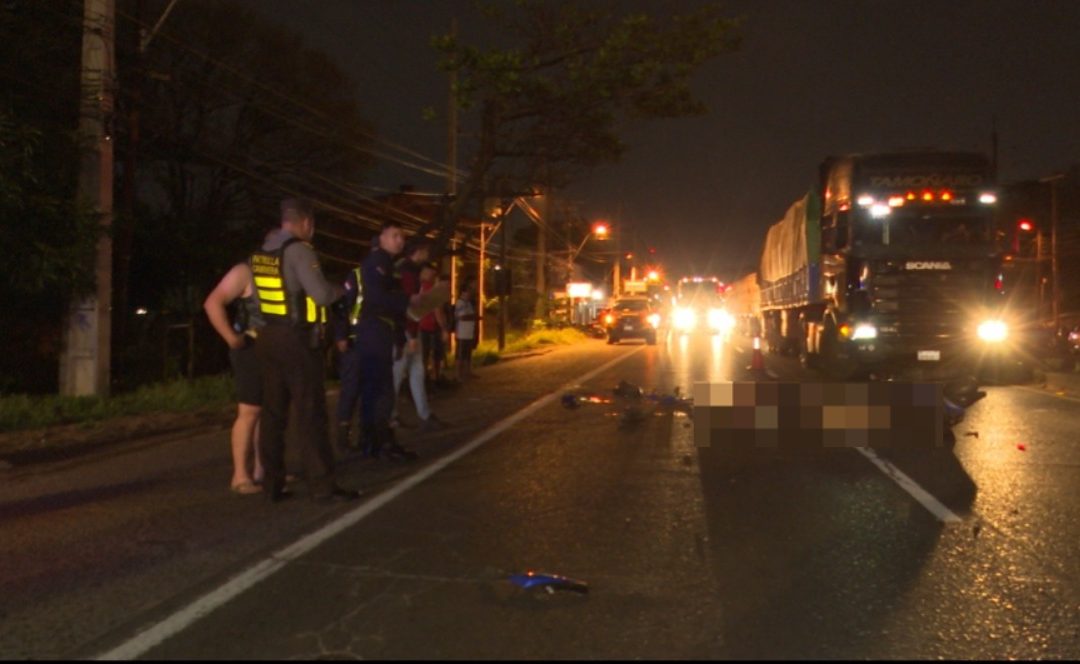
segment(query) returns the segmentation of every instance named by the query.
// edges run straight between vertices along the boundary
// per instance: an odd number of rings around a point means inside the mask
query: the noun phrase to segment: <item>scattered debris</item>
[[[563,395],[561,399],[563,406],[569,409],[575,409],[584,404],[608,404],[613,403],[611,399],[595,394],[584,394],[580,395],[568,392]]]
[[[510,575],[509,580],[513,583],[527,590],[542,588],[549,593],[553,593],[557,590],[569,591],[584,594],[589,592],[588,586],[585,582],[558,575],[532,571],[531,570],[521,574]]]
[[[967,431],[964,435],[967,437],[972,437],[977,438],[980,436],[979,435],[978,431]]]
[[[1022,451],[1026,451],[1026,445],[1023,443],[1018,443],[1017,446],[1016,446],[1018,450]]]
[[[964,407],[952,401],[947,397],[943,397],[946,424],[950,427],[954,426],[963,420],[965,409]]]
[[[616,396],[620,397],[638,399],[642,398],[644,394],[642,389],[638,386],[632,384],[625,380],[621,380],[613,391]]]
[[[977,538],[980,532],[982,527],[981,522],[977,522],[972,526],[973,538]]]

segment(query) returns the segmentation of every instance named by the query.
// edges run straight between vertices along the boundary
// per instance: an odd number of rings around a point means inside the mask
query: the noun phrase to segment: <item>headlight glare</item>
[[[999,343],[1004,341],[1008,335],[1008,331],[1006,323],[1000,320],[994,319],[986,320],[979,324],[977,330],[977,334],[980,339],[989,343]]]
[[[851,336],[851,340],[860,340],[877,339],[877,329],[875,325],[867,323],[860,323],[855,325],[854,329]]]
[[[683,308],[675,309],[673,321],[675,327],[679,330],[685,331],[693,328],[696,324],[696,316],[692,310]]]

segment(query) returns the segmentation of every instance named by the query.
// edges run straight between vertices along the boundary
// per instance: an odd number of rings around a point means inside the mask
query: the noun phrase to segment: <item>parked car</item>
[[[653,305],[652,301],[645,297],[624,297],[616,300],[608,312],[604,314],[602,321],[607,332],[607,339],[609,344],[619,343],[622,339],[644,339],[647,344],[655,345],[657,341],[658,329],[661,324],[661,315]]]

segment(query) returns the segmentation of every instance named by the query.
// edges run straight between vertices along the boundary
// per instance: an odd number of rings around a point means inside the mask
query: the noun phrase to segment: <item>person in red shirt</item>
[[[449,332],[449,323],[446,318],[445,306],[441,306],[423,317],[419,323],[419,327],[423,359],[425,371],[430,361],[432,368],[431,380],[435,384],[440,384],[442,380],[442,368],[445,358]],[[422,269],[420,275],[420,293],[426,292],[444,279],[432,265],[425,265]]]
[[[431,410],[427,400],[425,380],[424,358],[420,346],[420,323],[406,316],[405,333],[405,345],[401,354],[395,361],[393,367],[395,415],[392,420],[398,421],[396,406],[401,385],[408,377],[414,405],[421,422],[421,430],[426,431],[438,430],[447,426]],[[407,258],[400,262],[398,266],[402,290],[409,296],[421,293],[421,280],[420,275],[422,267],[429,257],[429,241],[424,238],[415,238],[408,252]]]

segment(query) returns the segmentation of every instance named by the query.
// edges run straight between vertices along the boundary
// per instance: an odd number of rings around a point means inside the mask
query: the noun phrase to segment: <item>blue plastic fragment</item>
[[[952,425],[958,423],[963,419],[966,410],[961,406],[949,400],[948,398],[943,398],[946,420]]]
[[[564,406],[568,408],[575,408],[579,405],[578,401],[578,397],[572,393],[567,393],[562,396],[561,402]]]
[[[525,573],[510,575],[509,580],[513,583],[525,589],[544,588],[550,591],[563,590],[581,593],[588,593],[588,585],[584,582],[559,575],[539,572],[530,571]]]

